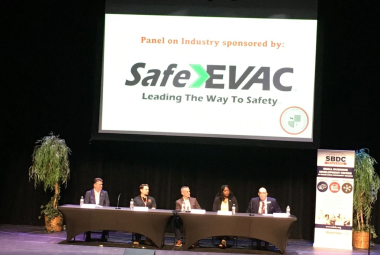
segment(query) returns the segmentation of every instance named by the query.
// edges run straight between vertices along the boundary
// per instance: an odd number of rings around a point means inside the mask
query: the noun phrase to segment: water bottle
[[[83,196],[81,196],[80,201],[80,205],[81,207],[84,203],[84,199]]]
[[[286,213],[290,216],[290,209],[289,204],[286,209]]]
[[[232,214],[234,215],[236,212],[236,208],[234,203],[232,206]]]
[[[133,197],[130,202],[130,209],[134,209],[134,202]]]
[[[182,201],[181,212],[185,212],[185,203],[186,202]]]

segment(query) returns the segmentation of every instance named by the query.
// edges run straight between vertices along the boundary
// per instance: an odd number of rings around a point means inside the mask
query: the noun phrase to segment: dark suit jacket
[[[156,208],[156,202],[154,198],[150,196],[148,196],[147,199],[147,207],[151,209],[152,207]],[[145,205],[143,201],[142,200],[141,196],[136,196],[134,199],[134,206],[140,206],[145,207]]]
[[[269,197],[267,197],[267,213],[269,214],[273,214],[274,212],[279,213],[281,213],[282,212],[275,198]],[[251,199],[248,206],[247,213],[258,213],[259,207],[260,198],[258,197],[256,197]]]
[[[110,203],[107,191],[103,190],[101,190],[100,193],[99,201],[99,205],[104,206],[109,206],[110,204]],[[95,198],[94,189],[90,189],[92,190],[87,191],[85,195],[85,198],[84,203],[87,204],[95,204],[96,202]]]
[[[222,202],[219,196],[218,196],[216,197],[215,197],[213,205],[213,211],[216,211],[221,210],[221,204]],[[234,203],[236,208],[235,211],[238,212],[238,204],[236,198],[234,196],[229,200],[228,204],[229,208],[229,211],[232,211],[232,206]]]
[[[189,201],[190,203],[191,209],[201,209],[201,208],[198,202],[197,203],[197,199],[192,197],[189,197]],[[176,210],[181,210],[183,198],[181,198],[176,201]]]

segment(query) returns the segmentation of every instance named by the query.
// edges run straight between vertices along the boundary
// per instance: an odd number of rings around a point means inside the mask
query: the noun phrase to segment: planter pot
[[[359,231],[353,231],[353,246],[354,248],[367,249],[369,248],[369,232]]]
[[[58,216],[54,218],[50,221],[48,219],[46,215],[45,216],[45,227],[48,232],[57,232],[62,231],[61,217],[59,216]]]

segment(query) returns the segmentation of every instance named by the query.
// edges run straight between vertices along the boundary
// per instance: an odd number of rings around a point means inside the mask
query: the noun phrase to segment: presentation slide
[[[289,19],[210,17],[110,14],[106,13],[105,18],[103,71],[98,133],[157,135],[170,136],[210,137],[286,141],[313,142],[315,71],[317,20]]]

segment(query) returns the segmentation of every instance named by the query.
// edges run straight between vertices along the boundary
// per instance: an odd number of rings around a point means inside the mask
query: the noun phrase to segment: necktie
[[[265,208],[264,201],[261,201],[262,205],[261,210],[261,214],[265,214]]]

